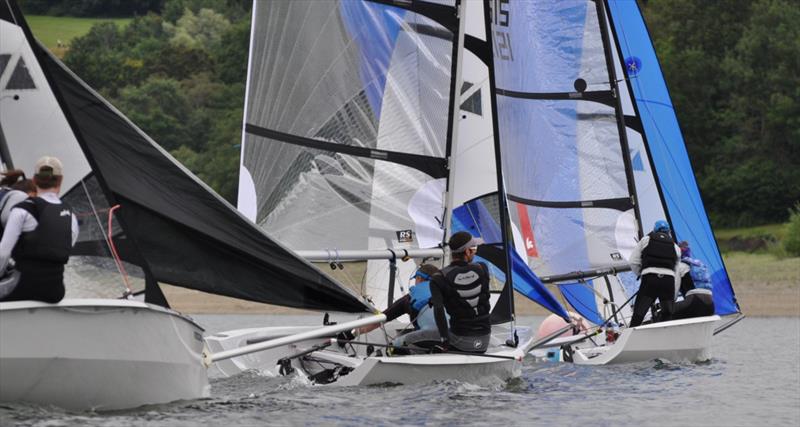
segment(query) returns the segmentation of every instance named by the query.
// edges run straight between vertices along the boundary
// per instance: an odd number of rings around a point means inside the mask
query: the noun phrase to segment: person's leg
[[[393,342],[393,344],[399,347],[410,347],[415,350],[422,352],[426,351],[441,342],[440,335],[437,329],[424,329],[405,334],[397,338]]]
[[[451,333],[449,339],[450,346],[459,351],[466,352],[484,353],[487,349],[491,338],[491,334],[489,334],[478,336],[460,336]]]
[[[651,276],[649,274],[642,277],[640,288],[636,296],[633,308],[633,313],[629,327],[633,327],[641,325],[645,316],[655,299],[651,294]]]
[[[698,301],[703,305],[699,310],[701,316],[711,316],[715,314],[715,308],[712,295],[699,295]]]
[[[658,283],[657,287],[658,291],[658,297],[661,307],[661,312],[660,321],[665,321],[672,320],[674,309],[675,300],[674,287],[674,277],[666,275],[665,276],[657,277],[656,279]]]
[[[693,304],[694,295],[689,295],[681,301],[675,303],[672,318],[672,320],[677,320],[686,318],[691,317],[691,312]]]

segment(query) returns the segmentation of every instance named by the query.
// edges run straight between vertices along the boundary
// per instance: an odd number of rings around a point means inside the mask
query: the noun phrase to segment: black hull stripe
[[[365,158],[376,159],[403,165],[420,171],[434,178],[444,178],[448,176],[446,160],[443,158],[361,147],[352,146],[335,143],[294,135],[260,127],[252,124],[246,124],[245,132],[252,135],[271,139],[290,144]]]

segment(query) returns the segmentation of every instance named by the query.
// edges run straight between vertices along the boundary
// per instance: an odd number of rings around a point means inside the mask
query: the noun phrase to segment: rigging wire
[[[99,230],[103,230],[103,226],[99,217],[99,213],[86,186],[85,179],[82,179],[80,182],[90,206],[94,217],[95,217]],[[115,264],[119,273],[123,280],[123,285],[125,286],[127,295],[131,293],[131,289],[128,282],[127,275],[121,267],[121,262],[116,258],[114,258]],[[109,229],[107,234],[101,232],[108,248],[113,257],[115,251],[112,246],[112,234],[109,220]],[[109,216],[112,214],[109,211]]]

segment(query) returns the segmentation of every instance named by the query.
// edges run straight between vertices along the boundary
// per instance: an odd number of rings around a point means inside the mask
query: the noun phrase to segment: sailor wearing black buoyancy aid
[[[477,251],[477,246],[483,242],[481,238],[476,238],[467,232],[459,232],[452,235],[449,241],[452,263],[433,276],[431,283],[431,300],[434,311],[434,315],[439,332],[442,349],[453,348],[460,351],[482,353],[486,351],[491,337],[489,275],[487,265],[480,263],[471,263]],[[445,316],[445,308],[450,317],[449,324]]]
[[[63,281],[64,267],[68,260],[71,249],[78,237],[78,223],[69,206],[62,202],[58,196],[63,176],[63,168],[60,161],[53,157],[43,157],[36,162],[34,180],[36,185],[38,196],[24,201],[13,208],[10,215],[0,243],[0,270],[5,269],[12,254],[21,275],[19,283],[3,301],[36,300],[53,303],[60,301],[64,296],[65,291]]]
[[[681,258],[678,271],[680,278],[675,280],[679,293],[683,295],[683,300],[676,302],[672,319],[682,319],[695,317],[710,316],[715,313],[712,290],[713,287],[708,269],[704,263],[698,259],[692,257],[688,242],[684,241],[679,244],[681,251]]]
[[[641,239],[633,251],[629,260],[632,272],[641,278],[640,286],[633,309],[633,315],[629,326],[633,327],[641,325],[645,315],[657,298],[661,306],[661,320],[670,320],[674,311],[675,289],[675,278],[677,273],[680,256],[680,251],[670,234],[670,228],[667,222],[659,219],[655,224],[653,231]]]

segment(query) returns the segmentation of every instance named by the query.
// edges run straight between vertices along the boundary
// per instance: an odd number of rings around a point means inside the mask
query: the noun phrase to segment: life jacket
[[[411,300],[411,305],[413,309],[417,312],[421,311],[429,302],[431,298],[430,281],[425,281],[417,284],[409,288],[409,292]]]
[[[433,280],[442,292],[444,300],[443,302],[447,312],[450,316],[450,328],[455,335],[473,336],[491,333],[489,290],[489,279],[488,268],[482,264],[456,263],[442,269],[440,273],[434,275]]]
[[[649,242],[642,252],[642,270],[653,267],[674,270],[677,260],[677,256],[673,239],[668,233],[658,232],[652,232],[648,234],[649,238]]]
[[[23,209],[32,215],[37,220],[37,225],[34,230],[22,233],[12,253],[15,260],[19,263],[41,262],[48,264],[66,264],[70,255],[72,244],[72,210],[66,203],[53,204],[39,197],[34,197],[17,204],[14,209]]]
[[[689,265],[690,269],[689,273],[694,283],[695,288],[712,290],[713,286],[711,282],[710,274],[706,265],[701,261],[697,259],[687,257],[683,257],[681,261]]]

